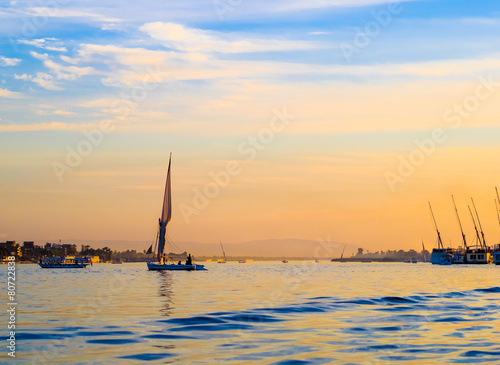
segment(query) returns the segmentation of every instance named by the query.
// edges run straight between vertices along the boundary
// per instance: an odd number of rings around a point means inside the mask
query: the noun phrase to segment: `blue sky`
[[[300,222],[302,212],[289,207],[285,196],[273,198],[270,193],[280,182],[301,189],[292,166],[327,184],[303,199],[314,201],[308,215],[337,217],[347,207],[358,207],[358,196],[372,191],[373,204],[392,205],[400,193],[412,204],[422,203],[405,219],[416,223],[404,229],[409,243],[427,233],[426,199],[440,199],[454,188],[469,195],[478,189],[489,190],[495,183],[493,175],[482,184],[470,179],[457,186],[461,171],[453,168],[468,154],[481,160],[481,169],[471,156],[461,167],[479,169],[473,174],[488,175],[496,158],[498,123],[498,85],[454,131],[444,116],[447,111],[464,102],[486,78],[500,81],[500,3],[496,1],[405,1],[393,3],[382,0],[328,1],[190,1],[179,2],[59,1],[9,1],[0,6],[0,166],[4,172],[2,193],[9,207],[18,206],[0,229],[10,235],[22,235],[23,207],[39,214],[45,208],[30,204],[25,192],[41,192],[45,203],[56,200],[54,216],[64,222],[67,207],[82,201],[79,194],[91,192],[96,202],[111,199],[107,206],[117,205],[118,194],[109,196],[109,188],[137,194],[136,209],[155,211],[156,190],[160,193],[166,158],[171,150],[180,166],[178,203],[190,203],[194,189],[210,182],[209,171],[223,168],[225,161],[243,159],[236,146],[268,126],[275,110],[288,110],[296,118],[245,170],[245,174],[220,196],[221,206],[205,216],[203,212],[191,223],[179,218],[177,238],[218,242],[218,226],[222,231],[228,218],[222,207],[237,199],[253,208],[240,216],[262,223],[262,232],[242,229],[236,219],[225,241],[285,237],[287,228],[272,229],[285,210],[290,220]],[[26,239],[60,234],[69,238],[144,237],[144,222],[156,220],[147,216],[124,233],[112,216],[119,214],[108,207],[94,219],[84,217],[86,224],[70,230],[46,221],[35,225]],[[398,161],[415,150],[415,141],[428,138],[437,127],[446,130],[447,141],[393,193],[388,187],[383,173],[397,169]],[[61,183],[53,170],[54,162],[65,162],[69,149],[75,149],[89,131],[100,129],[104,122],[113,126]],[[355,227],[361,212],[350,210],[337,240],[368,245],[373,235],[362,236]],[[311,231],[301,227],[290,232],[294,237],[310,239],[331,234],[328,218],[310,222]],[[272,207],[265,223],[255,217],[263,206],[250,204],[256,193],[267,197]],[[433,169],[446,170],[449,174],[432,183]],[[323,206],[317,193],[332,196]],[[148,191],[150,200],[141,201],[140,192]],[[388,236],[381,224],[379,238]],[[104,221],[113,229],[99,230]],[[135,170],[145,178],[130,177]],[[387,245],[398,245],[393,237]],[[366,219],[383,219],[374,214]],[[290,196],[299,193],[291,188]]]

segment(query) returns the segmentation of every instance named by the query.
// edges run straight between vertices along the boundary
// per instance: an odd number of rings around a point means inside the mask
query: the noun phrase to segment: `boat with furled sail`
[[[149,270],[159,270],[182,271],[191,271],[206,270],[203,265],[193,264],[191,255],[189,254],[185,264],[181,264],[180,260],[178,264],[172,263],[167,263],[168,256],[164,253],[167,234],[166,231],[167,226],[172,216],[171,182],[171,153],[170,155],[166,181],[161,218],[159,220],[159,228],[157,238],[157,255],[158,263],[151,262],[147,262],[147,266]]]
[[[454,250],[450,247],[446,248],[444,246],[441,237],[432,209],[430,202],[429,201],[429,206],[432,220],[434,227],[437,233],[437,241],[438,247],[433,249],[432,251],[430,260],[432,264],[443,265],[448,265],[452,263],[451,259],[453,255]]]
[[[472,198],[471,199],[475,214],[475,218],[469,205],[469,212],[470,212],[476,234],[476,241],[475,245],[468,247],[466,251],[466,264],[488,264],[493,263],[493,258],[490,247],[487,246],[484,233],[482,227],[476,207],[474,202]],[[479,236],[479,230],[482,233]]]
[[[225,264],[226,262],[226,257],[225,252],[221,241],[220,243],[223,254],[224,259],[223,257],[223,259],[220,259],[216,262],[220,264]]]
[[[341,262],[345,262],[345,260],[343,258],[344,253],[346,246],[346,245],[345,243],[343,250],[341,254],[340,261]]]

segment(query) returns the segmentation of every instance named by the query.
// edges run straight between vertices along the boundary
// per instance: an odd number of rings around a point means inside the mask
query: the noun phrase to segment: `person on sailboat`
[[[192,258],[190,254],[189,253],[186,261],[186,265],[192,265]]]

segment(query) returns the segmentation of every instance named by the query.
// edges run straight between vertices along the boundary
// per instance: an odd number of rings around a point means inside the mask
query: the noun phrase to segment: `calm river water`
[[[97,264],[86,269],[42,269],[35,265],[17,265],[17,358],[11,361],[4,346],[0,361],[32,364],[125,364],[148,363],[215,364],[426,364],[448,363],[500,364],[500,267],[492,265],[480,266],[439,266],[423,263],[346,263],[291,261],[287,264],[279,262],[206,263],[207,272],[150,272],[145,263]],[[0,267],[3,283],[7,282],[7,264]],[[7,310],[2,310],[2,320],[6,335]]]

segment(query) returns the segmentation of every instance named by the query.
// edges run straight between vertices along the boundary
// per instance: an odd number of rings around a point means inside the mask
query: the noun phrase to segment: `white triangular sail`
[[[167,174],[165,189],[162,211],[161,217],[159,221],[159,229],[158,252],[158,260],[160,261],[163,254],[165,245],[166,237],[166,228],[168,223],[171,219],[172,213],[171,188],[171,156],[170,154],[169,164]]]

